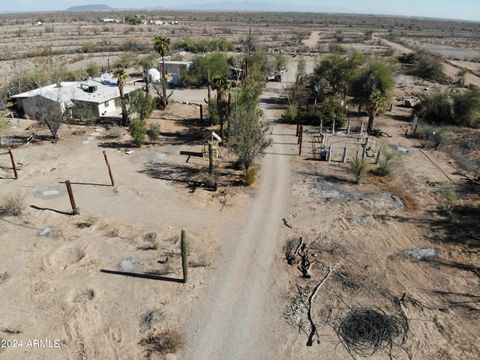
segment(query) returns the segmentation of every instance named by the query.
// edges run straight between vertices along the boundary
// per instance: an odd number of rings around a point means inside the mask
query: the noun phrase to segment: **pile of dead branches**
[[[371,356],[379,350],[386,349],[391,357],[392,350],[394,346],[402,347],[406,340],[409,328],[407,318],[403,316],[386,315],[383,311],[370,308],[362,308],[353,310],[344,318],[340,322],[336,329],[337,334],[340,340],[350,354],[355,353],[362,356]]]

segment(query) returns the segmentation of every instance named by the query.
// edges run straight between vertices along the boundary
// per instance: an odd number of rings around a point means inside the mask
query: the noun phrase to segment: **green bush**
[[[110,128],[107,134],[107,138],[117,139],[121,137],[122,136],[122,132],[121,128],[117,126],[114,126]]]
[[[204,173],[200,173],[198,176],[199,181],[203,183],[205,187],[214,188],[217,183],[217,176],[214,174]]]
[[[444,144],[448,143],[449,137],[450,137],[447,131],[441,128],[429,126],[418,126],[416,131],[414,137],[424,140],[424,147],[428,149],[435,149]]]
[[[132,140],[135,145],[140,146],[145,142],[146,130],[144,122],[139,120],[135,120],[131,122],[129,127],[129,131],[132,137]]]
[[[419,106],[418,116],[425,121],[436,124],[449,123],[453,123],[453,116],[452,103],[449,96],[449,93],[445,91],[435,91],[431,93],[422,96]]]
[[[95,62],[92,61],[87,64],[86,73],[91,77],[96,77],[100,75],[101,73],[101,69],[99,65]]]
[[[462,93],[453,94],[453,109],[454,119],[456,124],[476,128],[480,127],[480,89],[476,89]]]
[[[288,108],[284,114],[282,116],[284,122],[289,123],[295,123],[298,121],[299,109],[297,104],[290,104]]]
[[[375,173],[380,176],[385,176],[392,175],[398,168],[400,164],[400,159],[398,153],[386,147],[382,147],[381,150],[379,166]]]
[[[93,53],[97,50],[97,46],[95,43],[91,42],[85,42],[82,46],[81,51],[84,53]]]
[[[370,165],[367,160],[362,160],[362,158],[358,151],[356,155],[351,164],[351,168],[353,173],[355,177],[356,184],[360,184],[365,181],[368,176],[369,171],[370,169]]]
[[[258,171],[258,167],[256,166],[254,166],[247,169],[244,169],[243,180],[245,185],[248,186],[252,185],[255,182]]]
[[[173,49],[179,49],[190,52],[195,53],[201,53],[218,51],[225,52],[234,50],[234,46],[231,42],[224,38],[203,39],[201,38],[184,38],[176,41],[173,45]]]
[[[446,76],[443,70],[443,65],[441,59],[437,56],[423,50],[419,50],[415,52],[407,54],[403,54],[399,57],[399,61],[403,63],[412,65],[411,73],[422,78],[435,81],[441,82],[445,80]]]
[[[158,141],[160,134],[160,126],[157,124],[151,124],[147,132],[147,136],[149,137],[150,141]]]
[[[218,124],[220,120],[219,115],[217,103],[215,98],[213,97],[212,96],[209,100],[208,105],[208,113],[210,121],[213,125],[214,125]]]

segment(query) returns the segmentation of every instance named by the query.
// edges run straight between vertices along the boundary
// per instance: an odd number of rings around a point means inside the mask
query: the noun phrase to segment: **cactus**
[[[186,283],[187,282],[188,274],[188,244],[186,230],[182,228],[181,235],[181,254],[182,260],[183,278],[183,282]]]

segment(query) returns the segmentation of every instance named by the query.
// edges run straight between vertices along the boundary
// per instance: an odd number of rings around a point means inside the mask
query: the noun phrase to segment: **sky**
[[[279,10],[281,6],[288,6],[289,10],[293,5],[301,7],[303,12],[309,9],[313,11],[339,11],[353,13],[399,15],[445,18],[480,21],[480,0],[405,0],[396,2],[385,0],[342,0],[341,2],[329,0],[248,0],[254,2],[275,4]],[[192,4],[198,4],[220,2],[243,2],[243,0],[137,0],[133,2],[129,0],[0,0],[0,12],[25,11],[41,11],[64,10],[72,6],[88,4],[105,4],[117,8],[132,8],[132,2],[137,8],[158,7],[180,7]]]

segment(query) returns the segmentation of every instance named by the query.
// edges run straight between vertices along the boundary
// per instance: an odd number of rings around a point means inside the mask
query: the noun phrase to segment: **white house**
[[[57,111],[63,112],[68,109],[72,109],[72,114],[73,118],[95,120],[105,117],[112,117],[119,116],[120,112],[120,92],[116,80],[106,73],[100,78],[77,82],[61,82],[16,95],[11,98],[15,103],[17,111],[20,115],[32,118],[39,119],[44,111],[52,112]],[[128,94],[141,88],[140,87],[127,85],[124,88],[124,93],[128,98]]]

